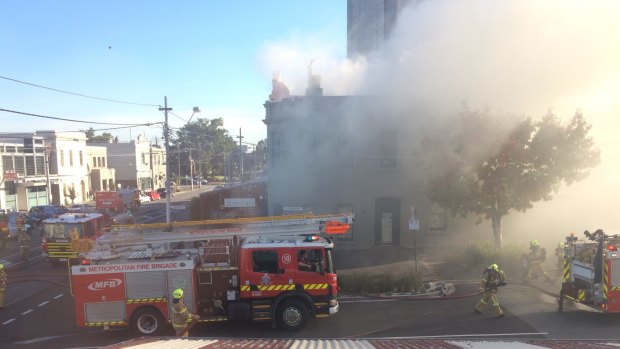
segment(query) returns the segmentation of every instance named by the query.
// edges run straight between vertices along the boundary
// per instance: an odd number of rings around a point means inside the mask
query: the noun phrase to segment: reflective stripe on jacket
[[[188,311],[187,307],[184,302],[180,300],[177,302],[172,304],[172,326],[175,328],[185,328],[188,322],[191,322],[193,315]]]

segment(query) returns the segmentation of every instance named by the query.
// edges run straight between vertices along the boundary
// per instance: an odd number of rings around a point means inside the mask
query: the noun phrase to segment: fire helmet
[[[530,242],[530,246],[533,247],[535,247],[539,245],[539,242],[536,240],[531,240]]]
[[[488,268],[488,269],[498,272],[499,270],[499,268],[497,264],[491,264]]]
[[[179,299],[183,297],[183,293],[184,293],[182,289],[177,289],[173,291],[173,298],[175,299]]]
[[[0,264],[0,270],[3,270],[4,268],[4,264]]]

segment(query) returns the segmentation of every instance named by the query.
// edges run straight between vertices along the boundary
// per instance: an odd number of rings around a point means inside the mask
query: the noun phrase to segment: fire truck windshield
[[[71,238],[73,234],[77,234],[78,236],[82,236],[82,230],[80,225],[74,224],[60,223],[55,224],[45,224],[43,228],[44,237],[50,239],[54,239]]]

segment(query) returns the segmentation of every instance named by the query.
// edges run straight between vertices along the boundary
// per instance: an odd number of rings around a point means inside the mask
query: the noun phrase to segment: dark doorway
[[[375,204],[375,241],[376,245],[393,245],[398,246],[400,242],[400,198],[385,197],[376,199]]]

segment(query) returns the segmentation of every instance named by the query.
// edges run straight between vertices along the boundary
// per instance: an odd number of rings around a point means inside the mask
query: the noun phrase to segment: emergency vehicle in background
[[[101,211],[106,210],[115,213],[125,212],[129,210],[132,211],[138,209],[141,203],[140,196],[140,191],[136,189],[123,189],[116,191],[99,191],[95,192],[95,203],[97,210]]]
[[[618,249],[620,242],[620,235],[608,235],[599,229],[592,234],[585,230],[584,234],[587,240],[580,240],[573,235],[567,237],[564,246],[564,256],[563,279],[562,287],[558,301],[558,309],[562,312],[564,297],[601,312],[620,312],[620,253]]]
[[[58,216],[46,219],[43,222],[42,254],[49,262],[66,262],[70,260],[79,260],[79,254],[90,250],[96,239],[101,236],[106,226],[106,218],[103,214],[97,213],[66,213]]]
[[[78,327],[129,327],[140,335],[157,335],[169,324],[171,312],[171,293],[178,288],[184,289],[184,300],[190,312],[200,315],[202,322],[249,319],[255,322],[267,322],[286,330],[298,330],[304,327],[310,317],[325,317],[335,314],[339,308],[337,299],[338,289],[337,278],[332,258],[333,240],[320,234],[341,234],[347,232],[354,218],[351,214],[333,216],[291,216],[252,218],[128,226],[122,227],[99,238],[91,251],[83,255],[82,264],[71,267],[71,290],[74,298],[76,322]],[[298,263],[302,258],[310,268],[301,268]]]

